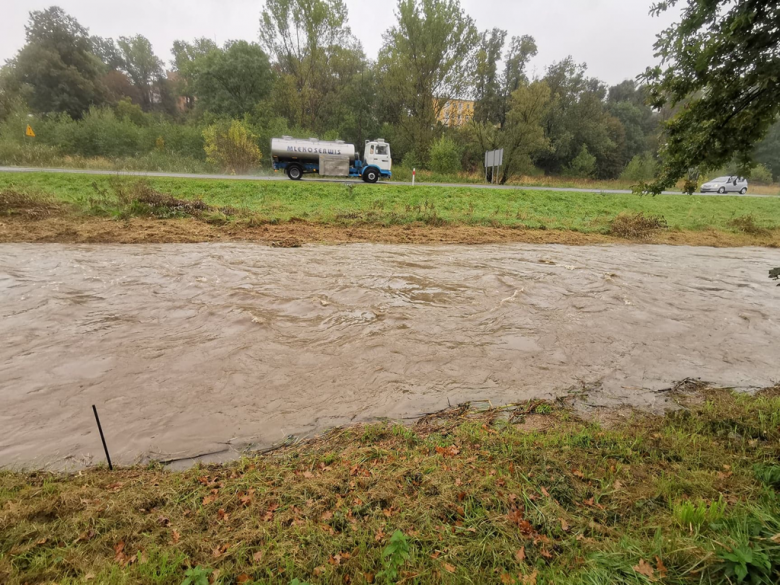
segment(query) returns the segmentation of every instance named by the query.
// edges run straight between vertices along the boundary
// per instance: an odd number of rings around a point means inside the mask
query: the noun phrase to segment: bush
[[[246,123],[238,120],[233,120],[228,129],[223,125],[214,124],[205,129],[203,133],[205,144],[204,148],[207,156],[207,161],[217,165],[226,171],[235,174],[244,174],[258,166],[262,158],[262,154],[257,144],[257,136],[250,131]]]
[[[597,160],[595,156],[591,155],[586,145],[583,145],[579,153],[572,161],[564,174],[575,177],[590,178],[595,174]]]
[[[653,180],[656,176],[657,167],[656,162],[650,153],[635,156],[629,163],[619,178],[624,180],[640,182]]]
[[[752,170],[750,176],[750,180],[756,183],[765,185],[769,185],[773,183],[774,179],[772,172],[763,164],[759,164]]]
[[[402,164],[401,166],[407,169],[411,170],[415,169],[420,170],[422,167],[422,160],[416,151],[412,150],[406,154],[403,158]]]
[[[455,174],[461,170],[461,154],[457,146],[453,140],[447,137],[442,137],[431,146],[430,153],[430,167],[432,171],[444,174]]]

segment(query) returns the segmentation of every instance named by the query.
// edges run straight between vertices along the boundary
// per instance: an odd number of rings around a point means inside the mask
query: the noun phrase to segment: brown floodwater
[[[461,246],[347,245],[276,249],[251,244],[88,245],[3,244],[0,255],[0,466],[76,468],[104,460],[90,405],[98,407],[114,462],[126,464],[148,460],[226,459],[249,447],[259,448],[338,425],[381,418],[409,418],[469,400],[486,399],[495,404],[561,396],[588,388],[589,403],[599,408],[630,404],[656,410],[668,401],[661,391],[687,376],[745,389],[767,386],[780,378],[780,290],[767,277],[769,268],[780,265],[780,250],[750,248],[724,249],[654,246],[603,246],[581,247],[514,245]]]

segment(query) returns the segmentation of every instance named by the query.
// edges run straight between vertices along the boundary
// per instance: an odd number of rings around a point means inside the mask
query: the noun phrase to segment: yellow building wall
[[[438,121],[446,126],[453,127],[459,127],[468,123],[474,117],[474,112],[475,102],[468,100],[449,100],[444,105],[438,115]]]

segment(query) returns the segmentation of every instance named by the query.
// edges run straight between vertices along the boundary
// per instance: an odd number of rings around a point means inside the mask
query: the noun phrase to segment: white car
[[[733,176],[727,177],[720,177],[706,183],[702,186],[701,191],[703,193],[717,193],[721,194],[730,193],[738,193],[743,195],[748,192],[748,181],[744,178]]]

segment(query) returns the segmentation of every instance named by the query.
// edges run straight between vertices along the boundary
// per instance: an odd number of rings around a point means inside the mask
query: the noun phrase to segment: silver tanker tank
[[[347,144],[343,141],[321,141],[317,139],[297,139],[287,136],[280,138],[273,138],[271,142],[271,151],[273,159],[284,162],[292,160],[318,162],[320,155],[341,156],[348,158],[353,163],[356,159],[356,151],[354,145]]]

